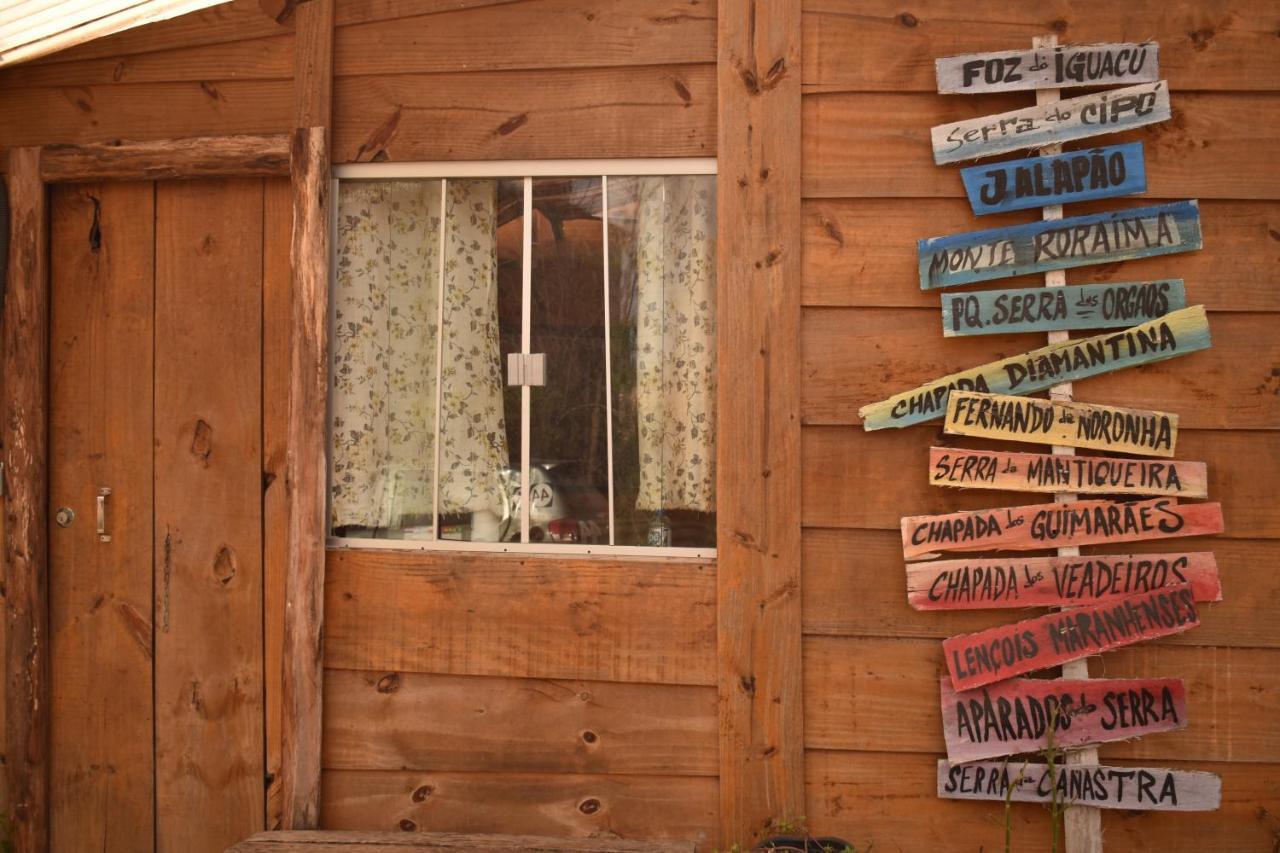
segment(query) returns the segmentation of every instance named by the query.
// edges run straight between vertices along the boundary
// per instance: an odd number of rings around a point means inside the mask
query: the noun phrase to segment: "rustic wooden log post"
[[[40,148],[20,148],[10,151],[8,170],[11,228],[8,271],[3,314],[3,366],[6,382],[3,417],[5,474],[9,489],[5,505],[6,655],[6,767],[14,853],[42,853],[48,848],[48,754],[50,717],[47,514],[48,496],[47,442],[49,350],[48,225],[45,187],[40,177]]]
[[[800,200],[801,101],[800,82],[801,18],[799,0],[779,0],[767,3],[722,3],[718,19],[718,244],[717,549],[721,846],[754,846],[774,821],[804,816],[801,666],[800,538],[800,333],[801,233]]]
[[[288,829],[315,829],[319,822],[325,536],[326,459],[324,444],[327,384],[327,349],[329,224],[328,219],[329,159],[325,128],[315,127],[295,130],[292,149],[293,215],[292,259],[293,273],[292,322],[288,423],[289,558],[286,579],[282,736],[283,824]]]

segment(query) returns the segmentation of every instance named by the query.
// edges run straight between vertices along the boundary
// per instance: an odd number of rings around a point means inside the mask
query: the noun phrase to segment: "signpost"
[[[1073,607],[1115,600],[1130,595],[1189,583],[1196,602],[1221,600],[1222,595],[1216,560],[1211,552],[1077,556],[983,558],[932,561],[907,565],[908,602],[916,610],[962,610],[1050,606]]]
[[[1128,84],[1155,81],[1159,78],[1158,47],[1154,42],[1077,45],[941,57],[934,61],[939,94],[966,94],[1059,87]]]
[[[918,241],[918,271],[921,290],[941,288],[1006,277],[1198,250],[1202,247],[1198,202],[1190,200],[925,239]]]
[[[961,169],[961,177],[974,214],[980,215],[1040,207],[1044,205],[1102,199],[1147,192],[1147,183],[1141,142],[975,166]]]
[[[949,762],[955,764],[1041,750],[1048,746],[1049,720],[1055,721],[1053,740],[1055,748],[1069,748],[1131,739],[1149,734],[1180,729],[1187,725],[1186,688],[1181,679],[1010,679],[978,689],[957,692],[949,678],[941,678],[941,706],[944,738]]]
[[[1036,492],[1065,492],[1114,495],[1163,495],[1188,498],[1207,498],[1207,466],[1202,462],[1175,461],[993,451],[958,448],[930,447],[929,482],[936,486]]]
[[[1214,811],[1221,802],[1221,778],[1213,773],[1150,768],[1069,765],[1050,768],[1046,765],[1015,761],[983,762],[953,766],[945,760],[938,760],[937,790],[939,798],[1047,803],[1053,798],[1066,805],[1131,810],[1184,811]]]
[[[1096,500],[1021,506],[902,518],[900,531],[906,560],[927,559],[943,551],[955,552],[1040,550],[1054,547],[1139,541],[1220,533],[1224,527],[1219,503],[1178,504],[1173,498],[1159,497],[1143,501],[1123,502]]]
[[[1060,611],[971,634],[957,635],[943,641],[944,656],[954,685],[960,690],[971,689],[1147,640],[1181,633],[1199,624],[1199,615],[1191,585],[1184,583],[1064,611]]]
[[[1153,456],[1172,457],[1176,443],[1178,416],[1173,413],[960,391],[950,393],[944,428],[948,434],[1076,447]]]
[[[1126,327],[1141,321],[1154,319],[1186,306],[1184,282],[1180,278],[1152,281],[1122,282],[1106,284],[1067,286],[1056,288],[1026,288],[946,294],[942,299],[943,333],[945,337]]]
[[[1111,133],[1124,131],[1167,120],[1171,117],[1167,80],[1090,94],[995,115],[938,125],[931,129],[931,140],[935,162],[939,165],[1031,148],[1036,148]]]

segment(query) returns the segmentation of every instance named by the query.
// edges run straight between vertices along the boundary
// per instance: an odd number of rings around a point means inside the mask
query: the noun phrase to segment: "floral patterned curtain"
[[[440,391],[441,468],[441,513],[501,509],[498,469],[507,464],[497,323],[496,184],[487,181],[449,182],[444,220],[445,340],[440,342],[441,187],[439,181],[343,182],[339,194],[331,401],[331,524],[384,530],[431,524],[434,500],[435,435],[437,416],[437,347],[443,346],[444,368]]]
[[[714,447],[716,350],[715,346],[716,234],[714,177],[706,176],[645,177],[640,180],[636,254],[638,299],[637,316],[637,400],[640,461],[640,482],[636,508],[647,511],[684,509],[710,512],[715,510],[715,451]]]

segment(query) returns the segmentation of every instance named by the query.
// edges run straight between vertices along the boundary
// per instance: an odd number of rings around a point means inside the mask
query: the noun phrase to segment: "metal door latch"
[[[545,385],[545,353],[539,353],[527,354],[523,353],[508,353],[508,375],[507,382],[508,386],[536,386],[540,387]]]
[[[111,542],[111,536],[106,533],[106,498],[111,495],[112,491],[109,487],[99,487],[96,502],[97,528],[98,541],[103,542]]]
[[[75,514],[73,509],[64,506],[59,508],[54,515],[55,522],[59,527],[66,528],[70,526],[74,522]]]

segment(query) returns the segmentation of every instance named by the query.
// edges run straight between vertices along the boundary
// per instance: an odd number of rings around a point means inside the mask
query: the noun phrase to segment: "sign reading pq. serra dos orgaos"
[[[929,457],[929,482],[938,486],[1123,497],[902,518],[909,603],[918,611],[1045,606],[1071,607],[944,641],[947,675],[939,689],[948,758],[937,766],[939,797],[1151,810],[1213,810],[1220,804],[1220,781],[1212,774],[1183,770],[1050,764],[1034,754],[1049,748],[1078,748],[1187,727],[1186,684],[1175,678],[1132,680],[1026,679],[1019,676],[1138,642],[1196,628],[1203,603],[1222,599],[1217,563],[1211,551],[1075,555],[1067,546],[1127,543],[1221,532],[1224,526],[1219,504],[1180,502],[1208,496],[1208,471],[1202,462],[1175,460],[1177,413],[1020,398],[1062,383],[1193,353],[1211,346],[1206,309],[1188,303],[1181,278],[960,293],[951,290],[974,282],[1200,250],[1202,243],[1199,206],[1189,199],[925,239],[918,246],[918,286],[924,290],[948,288],[941,300],[945,336],[1102,330],[954,373],[860,409],[865,430],[899,427],[942,418],[951,435],[1078,447],[1102,457],[933,447]],[[995,115],[952,122],[932,128],[934,159],[943,165],[1094,137],[1165,121],[1171,116],[1168,84],[1159,78],[1158,45],[1145,43],[1049,47],[942,58],[936,64],[939,94],[1120,86]],[[1141,194],[1148,188],[1142,143],[1130,142],[972,165],[960,172],[971,207],[978,216]],[[1059,556],[986,556],[992,552],[1056,550]],[[948,551],[966,554],[960,559],[936,559]]]

